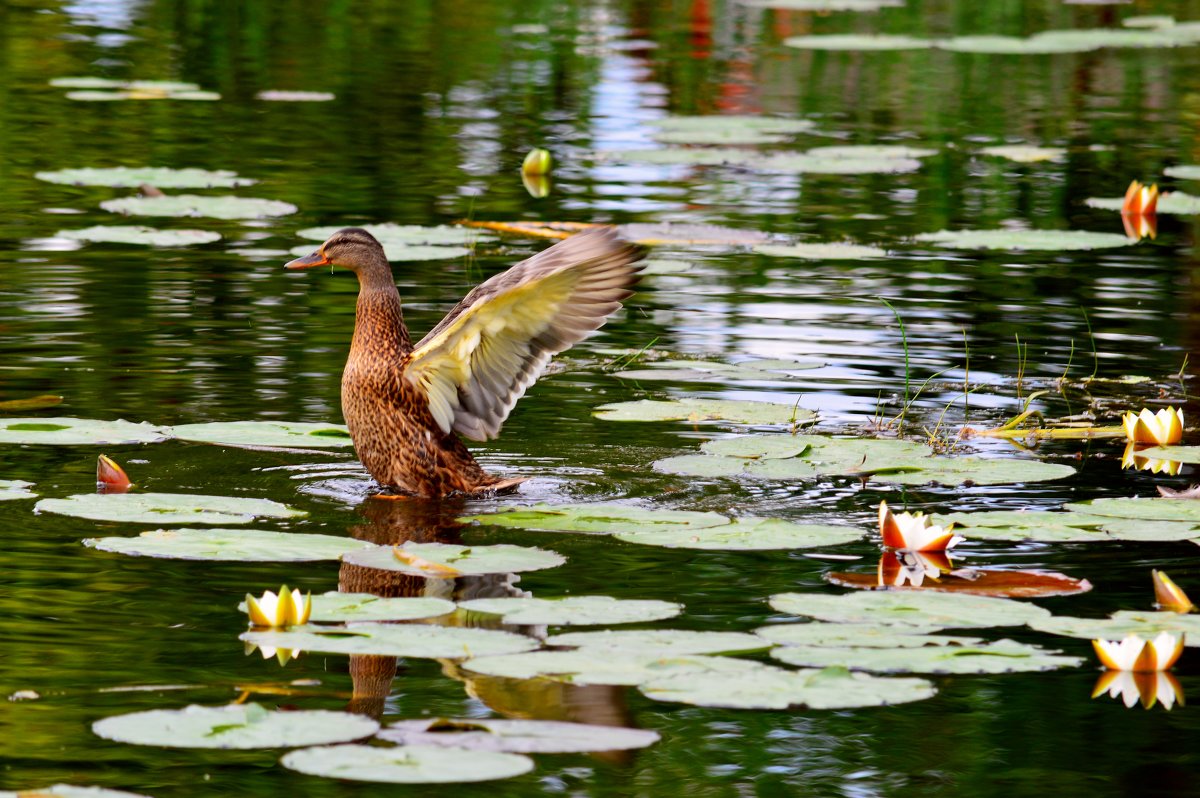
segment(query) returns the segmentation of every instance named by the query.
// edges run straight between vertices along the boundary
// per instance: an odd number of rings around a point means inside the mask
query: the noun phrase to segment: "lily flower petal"
[[[1182,440],[1184,423],[1182,410],[1175,408],[1164,408],[1154,414],[1144,407],[1140,413],[1126,412],[1122,417],[1122,423],[1127,439],[1134,442],[1164,446],[1178,443]]]
[[[1140,454],[1141,449],[1146,449],[1146,445],[1129,441],[1123,453],[1121,464],[1123,469],[1130,468],[1147,471],[1156,474],[1165,474],[1171,476],[1178,475],[1184,464],[1180,461],[1148,457]]]
[[[1163,572],[1158,570],[1152,570],[1152,578],[1155,592],[1156,606],[1162,609],[1179,613],[1188,613],[1196,609],[1195,605],[1181,588]]]
[[[106,455],[101,454],[98,458],[96,475],[97,487],[103,493],[123,493],[128,491],[132,484],[126,473],[120,465]]]
[[[1115,670],[1139,672],[1151,672],[1169,669],[1177,660],[1183,651],[1184,639],[1182,635],[1177,638],[1168,632],[1163,631],[1153,640],[1148,642],[1136,634],[1131,634],[1121,641],[1093,640],[1093,646],[1100,661],[1105,667]]]
[[[552,158],[550,152],[541,148],[535,148],[530,151],[524,159],[522,166],[522,174],[531,176],[540,175],[549,175],[551,168]]]
[[[1122,215],[1155,215],[1159,192],[1156,184],[1147,186],[1136,180],[1132,180],[1126,192],[1121,211]]]
[[[956,545],[965,539],[952,533],[952,525],[946,527],[934,526],[931,518],[921,513],[893,513],[884,500],[879,505],[879,526],[884,546],[893,549],[904,549],[920,552],[943,551]]]
[[[882,587],[901,587],[909,583],[914,587],[921,587],[925,579],[938,580],[943,574],[951,571],[953,567],[950,559],[944,551],[919,552],[908,549],[900,549],[892,551],[884,552],[877,567],[878,584]]]
[[[1139,672],[1107,670],[1099,676],[1092,693],[1092,699],[1106,693],[1112,698],[1120,699],[1127,708],[1131,708],[1140,702],[1143,708],[1149,709],[1160,702],[1164,709],[1170,710],[1177,701],[1182,705],[1184,697],[1182,686],[1172,674],[1163,671],[1151,672]]]
[[[246,600],[246,610],[252,625],[256,626],[276,628],[306,623],[311,613],[311,594],[303,596],[298,589],[290,591],[285,585],[280,588],[278,595],[268,590],[259,599],[247,593]]]

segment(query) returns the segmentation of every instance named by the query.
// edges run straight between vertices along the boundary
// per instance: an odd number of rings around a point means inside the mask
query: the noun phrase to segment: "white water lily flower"
[[[946,527],[934,526],[931,518],[920,513],[906,513],[893,514],[885,501],[881,501],[879,508],[879,526],[884,546],[893,549],[907,549],[913,551],[941,551],[951,548],[965,539],[951,532],[952,525]]]
[[[1093,640],[1093,646],[1100,661],[1108,668],[1115,670],[1141,672],[1163,671],[1169,669],[1180,656],[1184,647],[1184,635],[1177,637],[1165,631],[1149,642],[1135,634],[1131,634],[1121,641]]]
[[[1122,424],[1128,440],[1137,443],[1153,444],[1162,446],[1179,443],[1182,439],[1184,423],[1182,410],[1175,408],[1162,408],[1155,415],[1144,407],[1138,414],[1128,410],[1122,417]]]
[[[1130,440],[1127,445],[1122,457],[1122,468],[1132,468],[1149,471],[1153,473],[1161,473],[1171,476],[1177,476],[1184,464],[1180,461],[1147,457],[1139,452],[1146,447]]]
[[[272,658],[276,658],[280,666],[286,665],[290,660],[298,658],[304,651],[300,649],[279,648],[268,646],[261,646],[251,643],[246,643],[245,652],[247,656],[258,650],[264,660]]]
[[[951,561],[944,551],[932,551],[922,552],[909,549],[900,549],[895,551],[885,552],[881,558],[877,570],[878,582],[881,587],[902,587],[909,583],[914,587],[921,587],[926,578],[937,581],[944,573],[949,573],[953,567]]]
[[[1182,686],[1173,675],[1165,671],[1141,672],[1106,670],[1099,678],[1093,690],[1092,699],[1106,693],[1111,697],[1120,699],[1128,709],[1140,702],[1145,709],[1150,709],[1158,702],[1167,710],[1171,709],[1177,700],[1182,702],[1183,694]]]
[[[303,624],[308,621],[312,609],[311,595],[302,595],[298,589],[289,592],[286,585],[281,587],[278,595],[266,590],[260,599],[248,594],[246,596],[246,610],[252,625],[262,627],[282,627]]]

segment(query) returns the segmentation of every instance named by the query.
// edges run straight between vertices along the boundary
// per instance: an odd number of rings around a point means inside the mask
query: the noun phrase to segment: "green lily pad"
[[[930,157],[938,154],[937,150],[926,148],[911,147],[904,145],[835,145],[814,148],[807,151],[807,155],[819,157],[851,159],[872,158],[899,159],[912,159]]]
[[[1013,541],[1023,541],[1028,540],[1051,543],[1078,543],[1104,541],[1110,539],[1097,528],[1100,522],[1096,517],[1079,514],[1050,512],[995,511],[982,513],[961,513],[934,516],[933,523],[943,526],[949,523],[954,523],[958,532],[970,539]]]
[[[522,654],[480,657],[463,663],[463,669],[484,675],[517,679],[541,678],[578,685],[617,685],[632,686],[670,674],[681,673],[695,675],[709,671],[720,673],[726,680],[739,680],[750,672],[767,666],[752,661],[723,657],[644,651],[627,651],[591,648],[572,651],[538,651]]]
[[[1012,484],[1054,480],[1072,476],[1076,470],[1070,466],[1027,459],[968,457],[931,457],[924,460],[918,469],[903,471],[875,473],[871,479],[895,484],[916,485],[935,483],[946,485],[957,485],[969,483],[976,485]]]
[[[1169,521],[1195,523],[1200,523],[1200,501],[1189,499],[1165,498],[1107,498],[1088,502],[1072,503],[1065,505],[1068,510],[1095,516],[1130,519],[1142,521]]]
[[[99,205],[104,210],[125,215],[163,216],[174,217],[203,217],[229,220],[258,219],[282,216],[294,213],[299,209],[294,205],[276,200],[230,196],[205,196],[184,194],[155,197],[133,196],[103,201]]]
[[[953,628],[983,628],[1026,625],[1051,615],[1045,608],[1015,600],[959,594],[915,591],[876,591],[836,595],[805,593],[782,593],[770,597],[769,602],[776,611],[835,622],[886,625]]]
[[[240,639],[263,648],[296,650],[332,654],[451,659],[493,655],[506,655],[530,651],[540,647],[539,641],[525,636],[497,630],[444,626],[414,623],[381,623],[365,622],[337,627],[310,624],[290,627],[285,630],[249,630],[240,635]]]
[[[1192,180],[1200,180],[1200,165],[1176,165],[1178,166],[1169,167],[1164,170],[1164,175],[1179,179]]]
[[[269,421],[237,421],[182,425],[169,428],[171,435],[181,440],[221,444],[286,447],[329,448],[353,446],[348,430],[344,425],[337,424]]]
[[[785,140],[789,135],[810,131],[815,128],[815,123],[809,120],[748,116],[714,116],[693,116],[669,117],[649,122],[658,130],[651,135],[657,141],[675,144],[700,144],[747,145],[777,143]]]
[[[847,51],[893,51],[927,49],[933,45],[932,41],[902,35],[835,34],[831,35],[811,35],[787,37],[782,44],[789,47],[812,50]]]
[[[1075,40],[1058,40],[1050,38],[1005,36],[1001,35],[970,35],[937,40],[933,44],[939,49],[962,53],[1012,55],[1032,55],[1085,52],[1099,48],[1099,44]]]
[[[552,636],[547,640],[547,645],[593,649],[598,648],[664,655],[717,654],[745,653],[764,650],[770,644],[755,635],[738,632],[696,631],[667,629],[652,629],[648,630],[603,630],[565,633]]]
[[[654,470],[662,473],[709,478],[745,476],[747,460],[730,457],[717,457],[705,455],[682,455],[655,461],[652,465]]]
[[[887,251],[875,247],[845,243],[833,242],[831,243],[800,243],[788,245],[759,245],[754,248],[755,253],[767,256],[811,260],[861,260],[887,257]]]
[[[415,245],[392,243],[386,243],[384,247],[385,257],[390,261],[396,262],[437,260],[446,259],[463,258],[469,256],[472,251],[468,248],[462,247],[431,245]],[[301,257],[311,254],[315,248],[307,245],[301,245],[293,248],[289,251],[291,255]]]
[[[642,528],[676,528],[691,530],[731,523],[730,519],[717,513],[640,508],[635,505],[597,504],[539,505],[507,508],[496,513],[462,517],[459,521],[536,530],[608,534]]]
[[[670,222],[658,223],[630,223],[619,225],[617,229],[626,240],[649,246],[673,245],[688,246],[696,245],[713,246],[749,246],[769,240],[770,236],[758,230],[740,229],[717,225]]]
[[[406,784],[466,783],[511,778],[529,772],[535,766],[532,760],[520,754],[433,746],[410,746],[386,747],[363,745],[339,745],[303,749],[290,752],[280,761],[284,767],[309,775],[346,780]]]
[[[152,89],[167,91],[195,91],[201,89],[197,83],[161,80],[136,80],[132,81],[103,78],[91,76],[71,76],[57,78],[50,80],[49,85],[60,88],[87,89],[121,89],[125,88]]]
[[[502,544],[486,546],[471,546],[437,543],[417,543],[409,541],[400,547],[407,553],[426,561],[452,569],[459,575],[474,575],[494,573],[513,573],[553,568],[564,563],[566,558],[552,551],[536,548]],[[345,554],[343,561],[349,564],[428,577],[444,577],[450,575],[434,569],[421,569],[397,558],[392,546],[378,546]]]
[[[1191,215],[1200,214],[1200,196],[1196,196],[1177,191],[1161,193],[1156,206],[1156,213],[1161,214]],[[1085,200],[1085,204],[1090,207],[1107,210],[1121,211],[1124,201],[1123,197],[1116,198],[1089,198]]]
[[[705,129],[687,129],[677,130],[665,129],[656,131],[650,135],[656,141],[666,144],[712,145],[731,146],[777,144],[788,140],[788,136],[746,128],[731,126],[726,129],[715,128]]]
[[[600,595],[596,596],[572,596],[553,599],[508,597],[477,599],[459,603],[462,610],[503,616],[502,623],[509,624],[558,626],[563,625],[593,625],[647,622],[674,617],[682,611],[682,604],[653,600],[624,600]]]
[[[770,653],[774,658],[791,665],[818,668],[841,666],[849,669],[882,673],[977,674],[1044,671],[1065,667],[1074,667],[1083,663],[1082,658],[1067,656],[1035,646],[1005,639],[968,645],[951,645],[886,649],[875,647],[842,648],[794,646],[776,648]]]
[[[651,259],[644,262],[644,267],[641,272],[642,276],[658,275],[681,274],[689,272],[693,269],[694,264],[688,261],[669,259]]]
[[[920,234],[914,237],[918,241],[932,243],[942,248],[1023,251],[1070,251],[1122,247],[1136,243],[1122,234],[1069,230],[1021,230],[992,229],[988,230],[949,230]]]
[[[271,711],[257,704],[250,703],[221,706],[189,706],[182,709],[145,711],[105,718],[93,724],[92,731],[101,738],[137,745],[188,748],[245,749],[308,746],[349,741],[373,735],[380,728],[377,722],[363,715],[321,710]]]
[[[1029,624],[1035,630],[1064,636],[1087,639],[1121,640],[1130,634],[1136,634],[1146,640],[1154,638],[1161,632],[1185,636],[1185,646],[1200,647],[1200,615],[1191,615],[1165,611],[1161,612],[1145,611],[1118,611],[1108,618],[1095,619],[1064,616],[1045,617]]]
[[[260,101],[281,102],[328,102],[336,99],[336,95],[330,92],[287,90],[264,90],[258,92],[254,97]]]
[[[816,418],[816,413],[807,409],[781,404],[750,401],[688,398],[673,400],[642,400],[607,404],[599,406],[594,414],[598,418],[617,421],[684,421],[692,423],[704,421],[726,421],[734,423],[760,425],[779,425],[810,421]]]
[[[905,0],[738,0],[747,5],[792,11],[836,12],[836,11],[871,12],[884,8],[902,7]]]
[[[742,165],[758,171],[774,173],[795,174],[857,175],[864,174],[903,174],[919,170],[923,164],[915,157],[901,157],[889,154],[885,147],[882,152],[875,148],[863,147],[855,154],[851,147],[837,148],[829,147],[802,153],[781,153],[744,158]]]
[[[807,452],[814,446],[824,446],[831,440],[827,437],[802,435],[745,435],[725,437],[703,442],[700,449],[707,454],[719,456],[752,460],[763,459],[785,459],[799,456]],[[913,444],[911,450],[923,454],[928,452],[924,449],[919,449]]]
[[[214,232],[194,229],[164,230],[141,226],[110,226],[102,225],[88,228],[58,231],[54,237],[85,242],[141,245],[161,247],[185,246],[212,243],[221,239],[221,234]]]
[[[115,91],[89,91],[85,90],[68,92],[65,96],[69,100],[85,102],[101,102],[131,100],[169,100],[204,101],[219,101],[221,97],[219,93],[204,91],[175,91],[171,92],[155,90],[137,89]]]
[[[600,151],[593,154],[596,159],[604,162],[637,163],[666,166],[709,166],[746,165],[762,157],[756,150],[743,149],[663,147],[652,149],[618,150]]]
[[[476,228],[445,225],[437,226],[401,225],[392,223],[362,225],[361,229],[366,230],[384,245],[393,244],[402,245],[469,246],[480,240],[493,240],[494,236]],[[299,237],[314,241],[324,241],[340,230],[352,225],[346,224],[338,226],[326,226],[302,229],[296,233]]]
[[[294,562],[338,559],[347,552],[374,547],[370,543],[350,538],[326,535],[243,529],[160,529],[144,532],[134,537],[110,537],[85,539],[83,544],[104,551],[128,555],[175,559],[251,562]]]
[[[0,798],[30,798],[38,796],[59,796],[63,798],[150,798],[144,795],[92,786],[82,786],[63,784],[55,784],[46,787],[25,789],[14,792],[10,791],[0,790]]]
[[[1138,15],[1124,18],[1121,21],[1122,26],[1128,28],[1164,28],[1174,26],[1176,23],[1174,17],[1167,15]]]
[[[1200,464],[1200,446],[1169,445],[1171,446],[1155,446],[1138,450],[1137,456],[1152,459],[1160,459],[1192,464]]]
[[[501,751],[519,753],[562,753],[627,750],[646,747],[658,741],[661,737],[654,731],[623,727],[553,721],[461,718],[457,719],[436,718],[400,721],[391,724],[377,735],[381,739],[403,745],[427,745],[456,747],[479,751]]]
[[[931,627],[884,625],[876,625],[864,623],[831,623],[816,621],[804,623],[774,624],[757,628],[755,633],[772,643],[781,646],[825,647],[837,649],[850,647],[863,648],[882,648],[886,649],[952,645],[965,646],[975,645],[982,642],[981,638],[926,634],[927,630],[940,628],[935,626]]]
[[[624,542],[673,548],[719,550],[760,550],[814,548],[840,545],[862,539],[864,532],[854,527],[795,523],[775,519],[755,518],[738,518],[728,525],[699,529],[683,529],[673,528],[640,530],[616,533],[615,537]]]
[[[823,363],[811,361],[751,360],[729,363],[717,361],[689,360],[675,360],[671,359],[646,364],[648,368],[618,371],[613,375],[619,378],[634,380],[697,382],[774,381],[791,379],[790,372],[823,367]]]
[[[984,155],[999,157],[1019,163],[1033,163],[1062,160],[1067,154],[1066,149],[1023,145],[1000,145],[981,148],[980,153]]]
[[[0,480],[0,501],[28,499],[36,498],[37,494],[27,489],[35,483],[19,480]]]
[[[165,524],[182,523],[217,524],[247,524],[260,517],[275,518],[303,517],[308,513],[268,499],[190,494],[148,493],[127,493],[123,494],[76,494],[63,499],[42,499],[34,508],[35,512],[45,512],[100,521]]]
[[[1130,519],[1111,519],[1101,526],[1101,531],[1111,539],[1125,541],[1161,542],[1189,540],[1200,541],[1200,522],[1145,521]]]
[[[114,421],[57,417],[34,418],[0,418],[0,443],[66,445],[86,445],[146,443],[163,441],[169,436],[164,429],[144,422],[136,423],[119,420]]]
[[[37,172],[34,176],[38,179],[52,183],[81,186],[101,186],[125,188],[137,188],[143,184],[165,189],[232,188],[253,185],[257,180],[238,176],[235,172],[224,170],[212,171],[194,168],[140,167],[94,168],[90,167]]]
[[[403,621],[433,618],[453,612],[456,606],[454,602],[439,598],[422,596],[386,598],[368,593],[329,592],[312,596],[312,610],[310,620],[316,622]]]
[[[853,673],[844,668],[834,667],[817,670],[791,671],[765,666],[732,679],[718,672],[690,674],[666,677],[642,684],[639,689],[647,697],[658,701],[686,703],[706,707],[783,710],[792,707],[805,707],[811,709],[835,709],[892,705],[926,699],[936,694],[936,688],[927,680],[911,677],[881,677],[863,673]]]

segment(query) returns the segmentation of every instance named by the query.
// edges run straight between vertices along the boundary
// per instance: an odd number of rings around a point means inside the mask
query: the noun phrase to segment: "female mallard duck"
[[[425,498],[511,489],[523,479],[501,479],[482,470],[456,433],[474,440],[494,439],[512,408],[553,355],[568,348],[595,329],[631,295],[645,251],[605,228],[576,234],[478,285],[414,347],[403,320],[400,297],[382,246],[370,233],[356,227],[337,231],[311,255],[291,261],[284,268],[296,270],[331,264],[351,269],[359,279],[355,329],[341,387],[342,410],[357,453],[369,473],[384,487]]]

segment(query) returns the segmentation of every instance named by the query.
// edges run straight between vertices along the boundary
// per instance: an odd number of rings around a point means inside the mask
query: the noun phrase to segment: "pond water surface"
[[[393,543],[409,538],[544,546],[568,557],[566,565],[476,587],[484,594],[598,595],[683,602],[685,614],[658,627],[737,631],[793,620],[766,605],[776,592],[843,593],[824,579],[829,571],[874,572],[878,544],[870,538],[832,550],[859,560],[817,560],[800,551],[720,552],[635,546],[606,537],[452,525],[447,519],[515,504],[610,501],[873,528],[878,501],[930,512],[1058,507],[1066,502],[1184,487],[1194,478],[1120,470],[1120,442],[1049,442],[1030,452],[1001,441],[956,441],[959,426],[998,426],[1029,400],[1049,418],[1081,413],[1111,425],[1123,409],[1172,402],[1196,417],[1190,394],[1200,322],[1195,216],[1159,214],[1156,238],[1120,248],[1063,252],[941,250],[912,237],[941,229],[1028,228],[1122,233],[1119,214],[1085,206],[1087,197],[1119,197],[1132,178],[1195,193],[1163,168],[1200,161],[1200,45],[1032,55],[801,50],[782,45],[792,35],[883,32],[924,38],[1119,27],[1128,16],[1162,13],[1200,21],[1200,2],[911,1],[873,13],[783,11],[723,1],[206,3],[185,0],[27,1],[0,4],[0,401],[55,393],[64,403],[35,414],[179,424],[250,419],[340,423],[339,380],[354,321],[355,278],[347,272],[283,272],[302,227],[381,222],[427,225],[463,220],[706,223],[808,242],[852,242],[886,248],[888,257],[858,262],[756,255],[749,247],[656,246],[652,258],[688,263],[685,272],[651,274],[604,330],[565,353],[517,406],[498,440],[472,447],[489,469],[532,477],[515,496],[428,508],[366,499],[370,480],[349,455],[264,451],[178,442],[106,447],[143,490],[272,498],[309,512],[305,519],[259,526]],[[632,689],[476,679],[447,660],[375,661],[309,653],[284,665],[243,651],[241,596],[286,584],[319,594],[355,580],[335,563],[239,564],[124,557],[80,546],[85,537],[135,534],[147,527],[33,513],[33,501],[0,502],[5,577],[1,580],[0,729],[0,789],[87,783],[156,796],[433,794],[440,789],[329,781],[280,768],[278,750],[229,753],[133,746],[94,737],[92,722],[129,711],[231,702],[248,689],[261,704],[362,711],[388,721],[433,715],[562,719],[655,729],[663,740],[637,753],[541,756],[529,775],[454,791],[469,795],[829,795],[1196,794],[1200,721],[1192,707],[1144,710],[1091,694],[1098,672],[1088,642],[1013,629],[994,632],[1086,657],[1085,666],[1035,674],[935,677],[936,697],[904,706],[830,711],[733,711],[654,702]],[[878,431],[1000,457],[1035,457],[1077,468],[1073,478],[1022,485],[907,488],[843,478],[783,482],[669,476],[650,464],[747,427],[717,422],[610,423],[591,414],[603,402],[691,395],[771,401],[819,412],[818,432]],[[802,174],[605,159],[604,151],[655,148],[653,120],[691,114],[767,115],[813,120],[813,129],[765,149],[788,152],[832,145],[891,144],[932,149],[912,171],[880,174]],[[1054,569],[1093,583],[1091,593],[1038,601],[1057,614],[1092,616],[1151,607],[1150,568],[1166,568],[1183,588],[1200,593],[1200,552],[1194,543],[1041,544],[970,541],[959,549],[971,565]],[[229,169],[259,182],[231,193],[292,202],[298,213],[256,221],[115,217],[98,203],[133,191],[39,182],[36,171],[115,165]],[[466,258],[393,264],[409,325],[422,335],[474,284],[547,245],[535,237],[497,236]],[[679,357],[818,361],[789,380],[643,382],[614,377],[614,363],[639,350]],[[96,447],[0,445],[0,479],[26,479],[43,498],[93,491]],[[220,100],[76,101],[49,80],[73,76],[192,81]],[[63,242],[56,231],[117,223],[213,229],[222,241],[182,249]],[[548,146],[557,161],[548,197],[533,198],[520,181],[520,160],[532,146]],[[978,152],[1003,143],[1062,148],[1055,159],[1023,164]],[[330,102],[272,102],[255,99],[264,89],[332,92]],[[1187,651],[1176,671],[1188,699],[1200,694],[1200,658]],[[911,390],[926,384],[903,418],[907,347]],[[1149,376],[1133,387],[1084,379]]]

